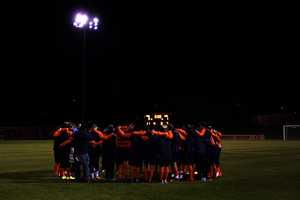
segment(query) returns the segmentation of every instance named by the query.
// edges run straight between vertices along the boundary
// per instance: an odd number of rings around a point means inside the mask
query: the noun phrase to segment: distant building
[[[153,114],[148,114],[144,116],[145,120],[145,125],[149,126],[150,125],[154,125],[154,126],[166,124],[167,125],[169,125],[170,121],[170,115],[172,115],[172,113],[151,113]]]

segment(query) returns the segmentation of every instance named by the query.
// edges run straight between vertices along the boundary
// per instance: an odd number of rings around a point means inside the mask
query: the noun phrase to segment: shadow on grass
[[[52,176],[53,171],[49,170],[45,170],[41,171],[32,171],[16,172],[12,172],[0,173],[0,179],[4,180],[6,179],[8,183],[22,183],[20,184],[27,183],[60,183],[64,182],[75,183],[75,181],[73,180],[62,180],[61,178]],[[136,184],[135,182],[131,183],[130,179],[128,179],[124,182],[118,180],[114,181],[108,181],[101,177],[101,180],[92,181],[90,184],[107,183],[105,184],[114,183],[120,183],[124,184],[125,183]],[[141,182],[138,184],[142,183],[146,183],[143,178],[141,178]],[[81,176],[81,180],[82,182],[82,178]]]
[[[53,171],[49,170],[43,170],[41,171],[32,171],[16,172],[12,172],[0,173],[0,179],[4,180],[6,179],[8,184],[9,183],[17,183],[21,184],[26,183],[63,183],[67,182],[71,183],[75,183],[75,181],[73,180],[62,180],[61,178],[52,176]],[[144,181],[144,177],[140,178],[141,182],[137,183],[135,181],[132,183],[130,179],[126,179],[125,183],[124,181],[120,181],[117,179],[114,181],[107,180],[106,181],[104,177],[101,177],[101,180],[91,181],[90,185],[91,184],[100,184],[98,183],[106,184],[115,183],[115,184],[119,183],[123,184],[148,184],[150,183]],[[153,180],[152,184],[159,183],[160,183],[158,175],[158,173],[154,173]],[[81,183],[82,181],[83,180],[81,176]],[[117,175],[119,174],[115,174],[115,178]]]
[[[14,172],[0,173],[0,179],[7,179],[9,183],[50,183],[56,182],[58,183],[62,181],[61,179],[57,177],[53,177],[52,174],[53,171],[48,170],[45,170],[41,171],[30,171],[18,172]]]

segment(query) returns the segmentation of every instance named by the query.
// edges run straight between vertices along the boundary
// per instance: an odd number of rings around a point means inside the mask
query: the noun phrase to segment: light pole
[[[93,18],[93,20],[90,20],[87,27],[87,23],[89,19],[89,17],[85,14],[83,14],[79,13],[78,15],[77,13],[75,20],[73,24],[76,28],[80,28],[83,29],[83,51],[83,80],[82,99],[82,124],[85,120],[85,59],[86,55],[85,51],[86,41],[86,30],[88,29],[93,30],[97,30],[98,28],[98,22],[99,22],[98,18]]]

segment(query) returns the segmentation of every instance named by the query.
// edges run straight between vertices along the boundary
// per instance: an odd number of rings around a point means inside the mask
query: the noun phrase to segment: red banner
[[[293,125],[300,124],[300,115],[298,114],[276,114],[272,115],[258,115],[257,120],[259,125]]]
[[[53,136],[53,135],[56,130],[56,128],[47,128],[27,127],[0,127],[0,141],[1,139],[8,140],[39,140],[54,139]]]
[[[230,139],[245,140],[265,140],[265,135],[223,135],[219,138],[224,139]]]

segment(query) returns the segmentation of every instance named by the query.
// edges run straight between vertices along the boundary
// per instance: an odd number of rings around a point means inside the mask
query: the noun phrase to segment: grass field
[[[173,183],[163,184],[155,182],[151,183],[132,183],[108,182],[104,181],[104,174],[101,172],[101,180],[87,184],[77,184],[71,180],[62,180],[58,178],[52,177],[53,165],[53,153],[52,149],[53,141],[0,141],[0,199],[123,199],[232,199],[300,199],[300,141],[289,141],[275,140],[253,141],[223,140],[223,147],[220,160],[221,164],[222,177],[214,180],[204,182],[196,181],[192,182],[184,181],[177,183]],[[158,178],[158,173],[154,175]],[[127,176],[129,180],[129,173]]]

